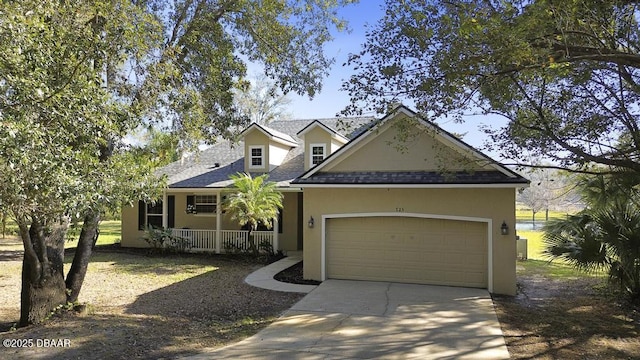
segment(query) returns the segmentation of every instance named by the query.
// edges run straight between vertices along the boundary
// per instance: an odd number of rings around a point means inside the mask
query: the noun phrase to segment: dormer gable
[[[318,120],[315,120],[296,134],[304,141],[304,167],[305,171],[320,163],[327,157],[336,151],[350,140],[332,128],[324,124]]]
[[[269,172],[282,164],[285,158],[291,149],[298,146],[297,141],[289,135],[256,123],[253,123],[240,134],[244,141],[244,168],[245,172]]]

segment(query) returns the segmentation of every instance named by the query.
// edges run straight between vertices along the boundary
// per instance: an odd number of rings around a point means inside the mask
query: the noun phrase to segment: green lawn
[[[121,239],[121,221],[117,220],[113,220],[109,221],[102,221],[100,224],[100,234],[98,238],[97,245],[108,245],[118,243],[120,243]],[[73,229],[69,232],[72,234],[73,241],[67,241],[65,247],[66,248],[73,248],[77,246],[78,240],[78,235],[82,224],[78,224],[77,229]]]
[[[518,208],[516,211],[516,221],[532,221],[532,213],[530,209]],[[554,219],[563,218],[567,216],[567,212],[558,211],[554,211],[550,210],[549,213],[549,220]],[[535,217],[536,221],[545,221],[545,210],[536,213]]]
[[[571,265],[560,259],[554,259],[551,263],[549,258],[543,255],[544,244],[542,239],[543,235],[543,231],[528,231],[518,230],[518,235],[522,238],[527,238],[527,243],[528,259],[525,261],[518,261],[518,273],[526,273],[528,275],[536,274],[552,278],[560,278],[571,279],[579,277],[597,277],[605,275],[603,272],[588,273],[574,269]]]
[[[543,251],[543,247],[542,237],[543,233],[542,231],[524,230],[517,230],[517,234],[522,238],[527,238],[527,244],[528,258],[530,259],[545,260],[549,260],[542,255]]]
[[[98,238],[97,245],[108,245],[118,243],[121,241],[121,221],[117,220],[112,220],[110,221],[102,221],[100,225],[100,234]],[[7,232],[7,240],[2,245],[2,249],[7,250],[18,250],[22,249],[22,244],[19,240],[15,231]],[[74,240],[65,242],[65,248],[73,248],[77,247],[79,231],[80,233],[81,223],[75,228],[70,229],[68,238]],[[12,229],[16,225],[10,222],[6,228]]]

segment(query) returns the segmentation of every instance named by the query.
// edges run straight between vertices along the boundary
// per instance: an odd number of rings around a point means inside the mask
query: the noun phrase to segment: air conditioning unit
[[[527,260],[528,256],[527,251],[527,238],[517,237],[516,241],[517,243],[516,251],[517,259],[522,260]]]

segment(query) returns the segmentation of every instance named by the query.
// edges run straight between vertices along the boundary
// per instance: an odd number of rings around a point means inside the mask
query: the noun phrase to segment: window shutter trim
[[[174,228],[175,226],[175,196],[170,194],[167,198],[168,202],[168,228]]]
[[[146,224],[146,204],[144,201],[140,200],[138,202],[138,229],[141,230],[145,230]]]

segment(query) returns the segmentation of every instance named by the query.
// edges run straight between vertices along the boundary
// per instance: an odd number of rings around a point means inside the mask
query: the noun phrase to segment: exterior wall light
[[[309,228],[313,228],[314,226],[314,218],[311,216],[308,222],[308,226]]]
[[[505,221],[503,221],[503,222],[500,229],[501,229],[501,234],[504,235],[508,235],[509,233],[509,228]]]

